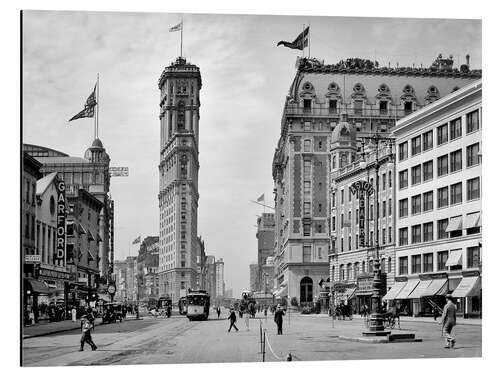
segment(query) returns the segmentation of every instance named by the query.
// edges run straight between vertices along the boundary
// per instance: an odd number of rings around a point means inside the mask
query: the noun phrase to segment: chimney
[[[468,53],[466,56],[466,64],[469,68],[470,66],[470,56]]]

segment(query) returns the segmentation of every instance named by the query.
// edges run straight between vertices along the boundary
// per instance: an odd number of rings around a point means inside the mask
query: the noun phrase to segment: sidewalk
[[[416,322],[431,323],[435,324],[441,320],[439,316],[436,321],[431,317],[415,317],[401,316],[400,319],[401,322]],[[461,325],[482,326],[482,319],[473,318],[471,319],[466,319],[458,317],[457,320],[457,325]],[[314,317],[327,318],[332,319],[326,313],[316,314],[301,314],[296,312],[292,312],[292,316],[309,317]],[[352,320],[361,320],[365,319],[358,315],[354,315]],[[341,321],[342,319],[335,318],[335,321]]]
[[[53,322],[46,322],[22,328],[23,339],[48,335],[63,332],[75,330],[81,330],[81,325],[80,320],[73,322],[70,320],[63,320],[65,321]],[[102,324],[102,318],[95,318],[95,326]]]

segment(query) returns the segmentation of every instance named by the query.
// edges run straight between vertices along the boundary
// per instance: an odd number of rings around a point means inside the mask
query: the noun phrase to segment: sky
[[[292,41],[302,30],[303,24],[310,24],[311,56],[332,64],[350,57],[377,59],[382,67],[390,62],[392,66],[430,65],[438,54],[453,55],[458,64],[464,63],[466,54],[471,55],[471,68],[481,68],[481,22],[476,20],[324,17],[300,16],[264,16],[184,14],[183,56],[201,69],[202,83],[200,117],[200,154],[198,230],[204,240],[207,253],[224,259],[226,289],[233,289],[236,295],[249,287],[249,264],[257,261],[256,219],[263,209],[250,202],[264,193],[268,205],[273,205],[272,157],[280,135],[280,124],[284,102],[295,73],[295,59],[302,52],[275,46],[279,40]],[[137,236],[159,235],[158,186],[159,142],[160,136],[158,79],[161,73],[180,54],[180,33],[171,33],[167,30],[181,21],[181,14],[29,11],[23,15],[23,55],[22,59],[23,87],[23,142],[41,145],[81,157],[93,141],[93,119],[81,119],[68,124],[67,120],[81,110],[95,83],[98,72],[100,77],[99,135],[111,159],[111,166],[129,166],[129,177],[112,177],[111,194],[115,202],[115,260],[138,253],[131,243]]]

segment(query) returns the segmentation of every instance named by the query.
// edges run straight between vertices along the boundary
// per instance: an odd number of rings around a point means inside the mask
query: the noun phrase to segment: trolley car
[[[205,291],[201,290],[189,290],[186,297],[187,305],[187,311],[186,315],[189,320],[204,320],[208,319],[209,312],[210,308],[210,298],[209,294]]]

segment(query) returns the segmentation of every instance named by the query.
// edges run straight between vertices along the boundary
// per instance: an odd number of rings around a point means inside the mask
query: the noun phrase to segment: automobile
[[[104,305],[104,310],[102,319],[103,323],[115,323],[119,320],[121,323],[123,319],[123,305],[120,303],[115,302],[113,303],[108,303]]]

